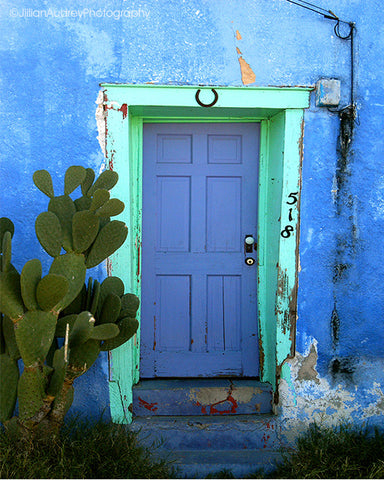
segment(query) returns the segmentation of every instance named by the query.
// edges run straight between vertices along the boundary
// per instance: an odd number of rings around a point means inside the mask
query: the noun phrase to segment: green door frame
[[[198,105],[195,97],[197,90],[201,88],[200,99],[205,103],[210,103],[214,96],[211,87],[107,84],[102,84],[104,99],[107,167],[118,172],[120,179],[113,192],[125,203],[126,208],[119,218],[128,225],[129,233],[127,241],[108,261],[108,274],[119,276],[124,282],[127,290],[141,297],[141,256],[142,182],[142,156],[143,122],[261,122],[259,183],[258,268],[258,295],[260,362],[261,380],[270,383],[275,389],[280,377],[284,361],[295,353],[299,248],[301,169],[303,153],[304,109],[309,107],[310,88],[300,87],[269,88],[253,87],[215,87],[219,99],[214,106],[207,108]],[[129,423],[131,418],[132,386],[139,381],[140,331],[133,339],[110,354],[110,399],[112,420],[119,423]]]

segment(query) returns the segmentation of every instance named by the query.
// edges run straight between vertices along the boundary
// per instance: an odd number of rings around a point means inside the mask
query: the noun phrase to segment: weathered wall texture
[[[2,3],[0,15],[0,54],[2,95],[1,112],[0,216],[10,216],[17,227],[14,242],[14,263],[19,270],[27,260],[36,256],[47,258],[37,242],[32,221],[46,206],[46,199],[33,187],[32,174],[36,169],[47,169],[53,174],[56,188],[61,188],[65,169],[73,163],[103,169],[102,137],[96,127],[103,122],[96,104],[100,82],[279,86],[314,85],[320,77],[341,79],[341,107],[349,102],[349,42],[338,39],[333,32],[334,22],[282,0],[149,0],[145,2],[120,0],[62,2],[37,0],[31,6],[20,0]],[[296,356],[284,364],[280,384],[278,409],[287,426],[316,419],[334,422],[345,417],[383,424],[384,348],[384,282],[382,237],[384,228],[384,152],[383,121],[384,93],[382,87],[384,31],[380,16],[383,7],[378,0],[334,0],[317,0],[321,7],[331,10],[344,19],[356,22],[356,69],[355,84],[358,115],[352,151],[346,164],[337,156],[338,116],[313,104],[305,113],[305,129],[301,211],[301,233]],[[73,407],[96,414],[108,405],[107,362],[104,356],[92,370],[97,387],[91,387],[84,376],[79,382],[88,396]],[[91,274],[102,276],[101,270]]]

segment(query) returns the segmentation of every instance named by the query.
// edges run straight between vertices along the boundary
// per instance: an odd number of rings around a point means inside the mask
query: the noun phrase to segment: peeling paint
[[[369,390],[369,393],[377,397],[375,401],[374,401],[364,408],[364,415],[367,417],[376,416],[380,416],[384,415],[384,393],[380,384],[381,383],[374,382],[372,389]]]
[[[327,426],[336,426],[343,422],[353,422],[369,425],[369,420],[378,416],[382,418],[384,411],[384,396],[382,383],[372,382],[371,387],[364,389],[356,382],[352,382],[343,376],[339,376],[339,382],[333,385],[326,377],[320,376],[316,369],[318,357],[318,342],[313,338],[306,356],[297,353],[292,359],[287,359],[282,368],[281,378],[279,382],[279,403],[275,413],[279,414],[279,423],[284,424],[283,433],[289,442],[294,441],[298,434],[306,428],[312,422]],[[369,382],[369,377],[365,372],[375,371],[377,369],[382,370],[380,361],[370,364],[366,361],[364,366],[360,360],[356,370],[364,378],[364,382]],[[372,400],[367,402],[368,397]]]
[[[239,48],[237,47],[236,46],[236,51],[238,55],[238,60],[240,65],[241,77],[243,85],[248,85],[254,83],[256,79],[256,76],[249,64],[244,60],[243,55]],[[242,40],[242,36],[238,30],[236,30],[235,36],[236,40]]]
[[[256,76],[249,64],[246,62],[242,56],[239,56],[238,58],[240,66],[241,74],[242,81],[243,85],[248,85],[254,83],[256,80]]]
[[[98,134],[97,139],[104,156],[106,155],[106,124],[105,126],[106,120],[106,114],[104,108],[104,94],[102,90],[100,90],[96,101],[97,106],[96,110],[95,115],[97,126]]]

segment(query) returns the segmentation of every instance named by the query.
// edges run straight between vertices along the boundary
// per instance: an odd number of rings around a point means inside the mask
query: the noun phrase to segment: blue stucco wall
[[[39,245],[34,232],[33,219],[46,208],[47,199],[33,186],[32,175],[36,169],[48,169],[53,175],[56,190],[62,188],[64,172],[69,165],[77,164],[102,170],[104,159],[99,143],[95,112],[100,82],[242,85],[249,79],[239,63],[239,53],[255,76],[254,86],[314,85],[320,77],[341,79],[342,107],[349,102],[349,42],[338,39],[333,32],[334,22],[282,0],[170,0],[82,2],[35,1],[32,6],[16,0],[2,5],[0,16],[1,113],[0,216],[10,216],[16,227],[13,264],[20,270],[28,259],[37,257],[49,259]],[[296,356],[283,367],[289,379],[281,387],[281,410],[288,421],[297,419],[305,411],[308,418],[334,404],[358,420],[371,419],[377,423],[382,422],[384,371],[384,311],[382,234],[384,227],[384,139],[382,134],[384,98],[381,76],[384,66],[384,32],[380,18],[381,6],[378,0],[366,0],[363,8],[358,0],[319,0],[320,6],[333,11],[343,19],[356,22],[356,59],[355,88],[358,116],[352,150],[342,186],[335,192],[335,181],[339,160],[336,152],[339,123],[337,115],[315,105],[313,93],[311,107],[305,113],[304,159],[302,185],[300,262]],[[104,355],[87,375],[80,379],[73,410],[97,414],[108,406],[107,361]],[[331,399],[320,407],[316,401],[325,397]],[[105,273],[100,267],[93,275],[101,278]],[[305,398],[313,400],[312,410]]]

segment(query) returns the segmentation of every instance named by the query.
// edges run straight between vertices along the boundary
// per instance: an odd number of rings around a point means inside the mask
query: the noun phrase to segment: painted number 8
[[[281,232],[281,236],[284,238],[289,238],[291,236],[291,232],[295,231],[293,230],[295,229],[291,226],[289,225],[284,228],[285,229]]]

